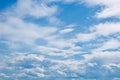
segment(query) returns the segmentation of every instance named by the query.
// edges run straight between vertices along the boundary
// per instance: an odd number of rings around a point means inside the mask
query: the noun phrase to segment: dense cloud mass
[[[7,7],[0,11],[0,80],[58,80],[120,80],[120,8],[120,0],[18,0],[10,6],[8,5]],[[76,14],[80,12],[78,11],[74,13],[76,5],[81,10],[79,16]],[[71,19],[71,21],[75,21],[75,18],[80,24],[72,22],[68,19]],[[89,10],[89,13],[84,12]],[[80,18],[85,17],[85,20]],[[68,15],[67,12],[71,12]],[[84,23],[81,22],[84,21]]]

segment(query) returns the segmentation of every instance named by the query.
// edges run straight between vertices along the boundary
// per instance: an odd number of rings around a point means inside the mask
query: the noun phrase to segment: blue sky
[[[120,8],[120,0],[0,0],[0,80],[59,80],[115,80],[120,80]]]

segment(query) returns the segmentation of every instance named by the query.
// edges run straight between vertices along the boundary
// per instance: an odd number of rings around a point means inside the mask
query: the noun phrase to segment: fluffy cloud
[[[102,23],[98,25],[95,26],[96,30],[96,33],[102,35],[107,36],[112,34],[119,33],[120,31],[120,22],[115,23],[109,22],[105,23]]]

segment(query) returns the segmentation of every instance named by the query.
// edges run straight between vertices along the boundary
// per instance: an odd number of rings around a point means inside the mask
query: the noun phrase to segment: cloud
[[[97,61],[95,60],[94,59],[96,59],[101,60],[99,61],[103,64],[105,64],[109,63],[107,64],[112,63],[119,63],[119,54],[120,56],[119,51],[106,51],[104,52],[100,51],[98,52],[93,52],[92,54],[88,54],[84,55],[86,59],[87,61],[88,59],[88,61],[93,59],[94,61]],[[116,60],[116,58],[117,58],[117,59]]]
[[[79,42],[84,42],[93,40],[100,36],[109,37],[107,36],[114,35],[120,32],[120,22],[115,22],[117,23],[111,22],[105,22],[107,23],[102,23],[92,26],[89,28],[89,32],[85,33],[77,33],[76,36],[76,41]]]
[[[43,56],[35,54],[21,53],[12,53],[9,55],[4,55],[4,54],[0,56],[4,57],[4,59],[1,59],[2,63],[4,63],[3,67],[0,68],[1,75],[5,74],[3,75],[5,76],[1,78],[8,79],[8,78],[13,79],[13,78],[15,79],[23,77],[25,77],[25,76],[29,78],[32,78],[38,76],[36,77],[42,78],[40,77],[45,77],[44,72],[46,72],[42,66],[41,68],[41,64],[37,65],[36,63],[39,63],[45,60],[45,58]],[[4,73],[5,70],[7,70],[7,73]],[[34,61],[35,61],[35,63],[31,62]],[[3,65],[1,64],[0,64],[1,67]],[[35,76],[30,76],[33,75]],[[10,65],[12,66],[9,66]]]
[[[57,6],[50,6],[52,7],[47,6],[47,4],[43,1],[37,0],[39,1],[29,0],[25,0],[27,1],[22,0],[18,0],[16,4],[12,7],[12,11],[14,12],[9,12],[12,16],[17,15],[15,16],[22,17],[31,16],[35,18],[47,17],[51,16],[55,14],[57,10]]]
[[[120,4],[119,6],[120,0],[108,0],[110,1],[102,0],[98,1],[94,0],[84,0],[86,1],[82,1],[88,4],[89,5],[93,5],[91,6],[97,5],[104,6],[104,8],[99,12],[97,12],[96,17],[99,18],[106,18],[113,17],[120,18],[120,9],[119,11]]]
[[[57,39],[55,40],[49,41],[49,45],[54,46],[60,48],[72,47],[74,45],[71,41],[70,43],[69,40],[67,41],[63,39],[58,39],[60,40]]]
[[[104,43],[101,47],[97,48],[94,50],[93,51],[93,52],[98,51],[111,50],[118,49],[120,46],[120,42],[117,40],[114,39],[110,40]]]
[[[56,45],[56,46],[58,46],[58,47],[53,47],[53,46],[38,46],[35,48],[35,51],[39,52],[40,53],[44,55],[45,54],[46,55],[57,57],[58,56],[58,57],[69,58],[70,56],[73,56],[78,54],[83,53],[81,52],[81,47],[78,46],[71,46],[71,47],[59,47],[59,45]],[[55,44],[54,44],[55,45]]]
[[[46,2],[62,2],[68,4],[80,1],[79,0],[75,0],[77,1],[73,0],[63,0],[65,1],[61,0],[56,0],[58,1],[54,0],[50,0]]]
[[[119,37],[120,27],[120,23],[119,21],[115,22],[106,22],[102,23],[102,22],[99,23],[88,27],[86,31],[80,31],[75,29],[79,29],[73,23],[69,24],[66,26],[61,24],[61,22],[56,16],[56,15],[59,11],[59,7],[60,8],[57,4],[62,2],[63,5],[67,4],[67,5],[71,3],[80,2],[79,0],[75,1],[76,0],[48,0],[50,1],[42,0],[27,0],[25,1],[21,0],[17,0],[19,1],[7,10],[1,13],[2,19],[0,19],[0,39],[0,43],[2,46],[0,45],[0,48],[7,50],[6,47],[10,47],[10,50],[11,51],[5,52],[0,52],[0,75],[1,79],[21,79],[25,78],[30,79],[43,79],[51,77],[71,77],[80,78],[81,80],[92,79],[99,79],[103,80],[110,79],[119,79],[120,67],[120,54],[119,50],[120,44]],[[95,16],[98,18],[106,18],[116,16],[114,17],[119,17],[119,10],[116,9],[120,6],[117,6],[119,1],[117,0],[114,1],[112,0],[107,1],[105,0],[98,1],[94,0],[84,0],[87,4],[92,5],[99,5],[104,6],[99,13],[98,11]],[[45,25],[48,25],[43,27],[41,23],[35,23],[40,20],[45,18],[46,22]],[[19,44],[19,47],[14,46],[14,45],[16,45]],[[56,25],[55,27],[50,25]],[[60,26],[64,26],[64,29],[63,27],[61,28]],[[70,32],[73,35],[69,35]],[[11,49],[12,45],[14,47]],[[29,21],[29,20],[33,20],[34,21]],[[108,78],[108,76],[112,77]],[[67,38],[65,37],[68,36]]]
[[[96,33],[101,35],[106,36],[120,32],[120,22],[112,23],[114,22],[108,22],[106,23],[102,23],[95,26],[96,30]]]
[[[24,21],[18,18],[12,17],[11,18],[7,18],[9,19],[5,22],[4,23],[0,23],[0,27],[2,30],[0,31],[0,35],[3,36],[4,36],[4,38],[10,41],[15,42],[22,42],[27,44],[31,44],[35,42],[36,39],[40,38],[44,38],[46,37],[57,30],[55,27],[43,27],[36,25],[38,24],[24,22]]]
[[[2,12],[1,13],[2,16],[4,16],[4,20],[1,20],[0,25],[0,36],[4,36],[0,38],[3,39],[4,39],[13,44],[16,43],[14,44],[19,43],[21,43],[29,45],[34,45],[37,39],[44,39],[49,37],[47,36],[49,36],[53,33],[57,31],[57,28],[49,26],[42,26],[38,24],[34,23],[36,22],[32,22],[26,21],[32,18],[39,19],[44,17],[49,18],[47,17],[52,17],[57,11],[57,6],[51,6],[51,7],[47,5],[48,4],[43,1],[25,0],[27,1],[19,0],[15,3],[15,4],[8,9]],[[28,17],[28,19],[27,20],[24,18]],[[56,22],[55,20],[54,22]]]
[[[120,78],[115,78],[112,80],[120,80]]]
[[[84,42],[89,41],[95,38],[96,36],[96,34],[92,33],[80,33],[76,35],[78,43],[79,42]]]
[[[75,29],[71,28],[66,28],[68,29],[64,29],[59,32],[62,34],[69,33],[73,31]]]

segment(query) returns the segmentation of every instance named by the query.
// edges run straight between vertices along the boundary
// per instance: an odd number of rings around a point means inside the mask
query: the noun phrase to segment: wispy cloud
[[[119,6],[120,1],[118,0],[108,0],[110,1],[102,0],[98,1],[94,0],[84,0],[86,1],[82,1],[88,4],[89,5],[93,5],[91,6],[98,5],[104,6],[104,7],[101,11],[97,12],[96,17],[99,18],[104,18],[113,17],[120,18],[120,9],[119,11],[120,4]]]

